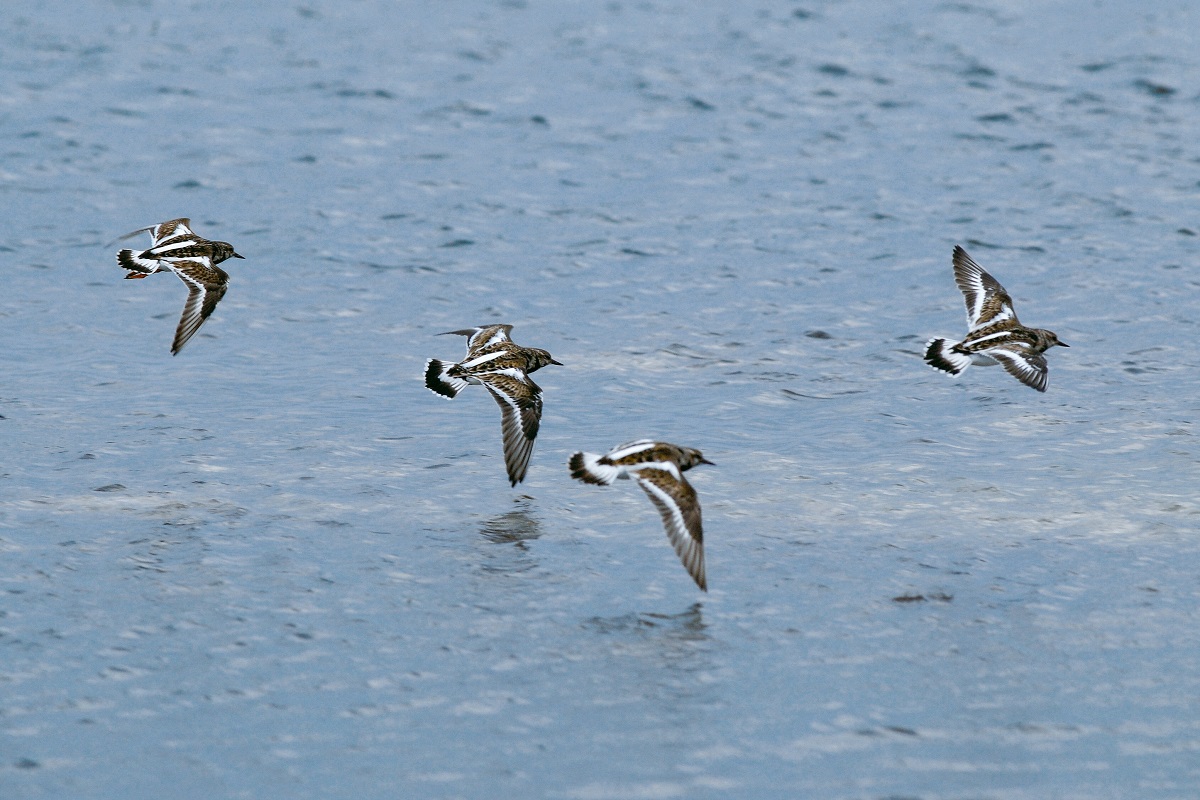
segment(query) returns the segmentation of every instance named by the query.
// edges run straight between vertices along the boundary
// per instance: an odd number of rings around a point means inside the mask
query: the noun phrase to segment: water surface
[[[78,3],[57,12],[15,1],[0,26],[0,190],[3,194],[0,417],[0,794],[6,797],[855,798],[1186,798],[1200,781],[1196,410],[1197,100],[1196,13],[1188,3],[949,3],[918,11],[883,2],[789,4],[468,2],[364,3]],[[436,333],[498,321],[565,363],[538,373],[547,408],[528,480],[514,491],[504,478],[497,408],[478,388],[446,403],[421,387],[424,359],[458,357],[463,341]],[[952,245],[962,244],[1011,291],[1022,321],[1060,334],[1044,396],[991,368],[948,380],[919,361],[926,338],[964,332],[963,306],[949,270]],[[646,435],[698,447],[718,465],[689,472],[704,506],[710,593],[697,592],[671,551],[652,506],[635,486],[587,487],[568,479],[566,458]],[[168,354],[185,289],[170,276],[124,282],[106,243],[125,231],[180,215],[245,255],[216,314],[176,359]]]

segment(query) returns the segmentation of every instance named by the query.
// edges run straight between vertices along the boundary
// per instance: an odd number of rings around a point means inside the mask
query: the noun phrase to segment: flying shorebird
[[[983,366],[999,363],[1019,381],[1041,392],[1046,390],[1048,382],[1048,367],[1044,352],[1054,345],[1069,347],[1050,330],[1025,327],[1017,319],[1011,297],[999,282],[972,260],[965,250],[956,245],[953,252],[954,278],[965,299],[969,328],[967,336],[956,344],[941,337],[927,341],[924,359],[931,367],[956,376],[972,364]]]
[[[619,479],[635,479],[657,507],[669,539],[685,568],[699,587],[707,592],[703,544],[701,509],[697,494],[682,473],[699,464],[712,464],[696,449],[648,439],[642,439],[618,446],[605,455],[581,452],[572,455],[568,463],[573,478],[591,484],[608,485]]]
[[[190,219],[179,218],[136,230],[121,236],[117,242],[148,231],[152,238],[152,247],[141,251],[122,249],[117,253],[117,263],[128,272],[125,279],[141,279],[157,272],[169,271],[174,273],[188,286],[189,292],[175,335],[171,351],[175,356],[212,313],[227,290],[230,275],[215,265],[229,258],[243,258],[228,242],[207,240],[195,234],[190,228]]]
[[[524,480],[542,415],[542,389],[528,375],[546,365],[562,365],[544,349],[520,347],[509,338],[513,325],[499,324],[447,332],[441,335],[467,335],[467,355],[461,362],[455,363],[432,359],[427,362],[425,372],[425,386],[438,395],[453,400],[469,383],[485,386],[502,410],[502,428],[505,462],[508,476],[513,486]]]

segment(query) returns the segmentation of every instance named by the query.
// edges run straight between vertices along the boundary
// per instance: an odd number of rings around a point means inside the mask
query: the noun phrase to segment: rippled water
[[[946,3],[920,12],[889,2],[733,3],[254,3],[95,2],[55,9],[16,0],[0,22],[0,189],[3,193],[0,412],[0,796],[13,797],[1003,798],[1191,798],[1200,779],[1196,349],[1200,86],[1194,6],[1181,2]],[[504,478],[497,408],[479,388],[444,403],[420,385],[423,360],[460,356],[463,341],[437,332],[508,321],[518,342],[548,349],[566,365],[538,372],[547,406],[528,481],[513,491]],[[1053,329],[1073,347],[1051,351],[1050,391],[1041,396],[992,368],[948,380],[920,363],[921,342],[965,330],[949,254],[957,242],[1007,286],[1025,323]],[[647,435],[698,447],[718,465],[689,472],[704,504],[710,594],[697,592],[671,551],[652,506],[635,486],[587,487],[568,479],[566,457]],[[176,359],[168,353],[185,288],[169,276],[124,282],[106,243],[125,231],[179,215],[245,255],[216,314]]]

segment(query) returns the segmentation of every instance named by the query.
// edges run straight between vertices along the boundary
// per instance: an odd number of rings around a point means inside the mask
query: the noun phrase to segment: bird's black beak
[[[711,465],[716,465],[715,463],[702,456],[701,455],[699,462],[699,463]]]
[[[1059,341],[1057,344],[1064,347],[1069,347],[1069,345],[1067,343]]]
[[[552,358],[549,362],[549,364],[563,366],[562,362],[560,362]]]
[[[233,257],[241,259],[244,259],[244,257],[234,252],[233,255]]]

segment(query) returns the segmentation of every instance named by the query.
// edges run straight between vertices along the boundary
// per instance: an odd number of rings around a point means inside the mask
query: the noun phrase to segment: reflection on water
[[[479,529],[480,542],[487,544],[477,549],[479,559],[478,568],[482,574],[490,576],[530,574],[538,567],[538,558],[529,545],[543,535],[541,525],[526,497],[516,499],[517,509],[494,516],[482,523]]]
[[[596,633],[598,637],[594,643],[606,651],[606,658],[615,659],[619,669],[630,677],[638,695],[657,697],[677,712],[698,699],[696,682],[690,678],[713,670],[711,650],[712,641],[703,617],[702,603],[696,602],[678,614],[640,612],[602,618],[595,617],[583,623],[583,629]]]
[[[536,797],[916,797],[1143,796],[1147,781],[1174,797],[1194,795],[1197,526],[1196,368],[1190,348],[1200,316],[1195,215],[1195,4],[1125,0],[1012,3],[566,3],[466,0],[405,12],[410,3],[198,3],[183,21],[168,3],[72,3],[70,15],[8,0],[3,80],[5,234],[0,244],[0,412],[0,797],[207,797],[215,779],[233,796],[291,796]],[[452,405],[431,397],[419,379],[438,332],[489,321],[513,323],[569,365],[546,379],[545,414],[528,480],[515,493],[503,478],[495,404],[481,394]],[[948,381],[920,362],[921,343],[964,311],[948,275],[953,244],[1004,243],[988,263],[1025,293],[1013,299],[1069,340],[1045,397],[987,369]],[[640,491],[594,496],[568,477],[566,458],[623,430],[701,445],[723,465],[696,478],[721,579],[700,605]],[[167,353],[179,285],[127,286],[103,241],[139,225],[186,214],[248,257],[212,324],[176,359]],[[1022,745],[1011,730],[1026,723],[1073,736]],[[124,763],[147,762],[134,792]]]
[[[605,617],[592,617],[581,626],[594,636],[586,649],[599,668],[594,679],[614,722],[622,719],[632,748],[653,747],[656,738],[665,743],[660,757],[676,765],[688,762],[712,711],[724,703],[719,676],[724,672],[718,656],[723,652],[709,632],[700,601],[675,614],[643,612]]]
[[[510,543],[521,549],[526,549],[526,542],[539,538],[542,534],[540,524],[537,518],[531,514],[526,500],[519,499],[517,509],[494,517],[484,522],[480,528],[480,535],[492,542],[499,544]]]
[[[583,624],[584,628],[604,634],[620,634],[639,633],[667,639],[676,639],[680,641],[701,641],[708,638],[705,632],[706,626],[703,617],[703,602],[695,602],[684,611],[673,615],[649,612],[636,612],[610,617],[594,617]]]

